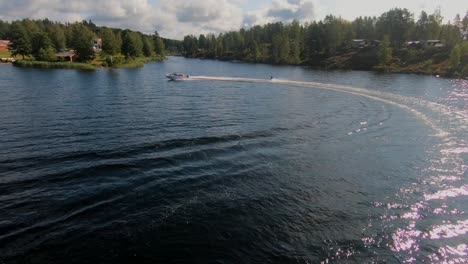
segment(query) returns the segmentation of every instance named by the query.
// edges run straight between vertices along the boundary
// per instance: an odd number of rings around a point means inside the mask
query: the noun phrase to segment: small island
[[[0,40],[0,57],[3,62],[10,62],[19,67],[54,68],[89,70],[105,67],[114,68],[131,68],[142,67],[146,62],[164,60],[166,53],[163,40],[156,31],[151,35],[127,29],[120,29],[96,26],[92,21],[86,21],[71,23],[54,22],[47,19],[37,20],[23,19],[9,23],[0,20]]]

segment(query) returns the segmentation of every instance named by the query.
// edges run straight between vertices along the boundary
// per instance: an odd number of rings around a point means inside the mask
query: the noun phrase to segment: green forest
[[[468,11],[463,18],[459,15],[444,25],[440,9],[431,14],[423,12],[417,17],[406,9],[394,8],[377,17],[358,17],[353,22],[331,15],[326,16],[324,20],[301,24],[297,21],[288,24],[272,23],[217,35],[211,34],[195,36],[191,35],[185,36],[182,42],[166,42],[169,51],[178,52],[187,57],[243,61],[247,62],[314,66],[329,69],[379,70],[397,72],[406,72],[467,77],[468,73],[468,42],[463,40],[463,33],[468,30]],[[426,40],[440,40],[440,42],[432,41]]]
[[[187,57],[226,60],[235,60],[256,63],[302,65],[328,69],[372,70],[432,74],[454,77],[468,77],[468,11],[463,18],[459,14],[447,23],[443,23],[443,18],[439,9],[430,14],[423,11],[417,17],[406,9],[394,8],[377,17],[358,17],[353,22],[329,14],[322,20],[302,24],[297,21],[285,24],[280,22],[240,29],[241,30],[216,34],[187,35],[182,41],[162,38],[157,32],[147,34],[127,29],[120,29],[96,26],[92,21],[65,23],[54,22],[47,19],[39,20],[24,19],[10,22],[0,20],[0,39],[10,40],[10,50],[13,56],[19,57],[18,65],[45,67],[71,67],[56,55],[60,51],[74,50],[75,55],[72,59],[77,67],[89,66],[120,67],[138,67],[151,60],[163,60],[166,54],[183,55]],[[93,45],[97,38],[103,40],[98,50]]]
[[[12,55],[23,59],[16,62],[20,66],[34,66],[46,68],[74,68],[56,55],[60,51],[74,50],[73,62],[80,62],[72,64],[78,68],[90,69],[96,66],[117,67],[138,67],[150,60],[162,60],[165,55],[165,49],[164,42],[157,32],[151,35],[126,29],[125,30],[105,27],[98,27],[91,21],[86,21],[71,23],[64,23],[54,22],[47,19],[37,20],[24,19],[10,22],[0,20],[0,39],[10,40],[9,48]]]

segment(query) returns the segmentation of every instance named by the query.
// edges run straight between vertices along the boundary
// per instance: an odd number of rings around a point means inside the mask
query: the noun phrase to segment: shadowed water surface
[[[466,241],[468,231],[466,165],[468,149],[467,118],[468,85],[466,81],[441,79],[428,76],[381,74],[365,72],[326,72],[297,67],[274,66],[172,58],[162,63],[151,63],[139,70],[100,70],[93,72],[66,70],[45,70],[2,67],[0,116],[0,263],[264,263],[377,262],[398,263],[456,261],[463,263],[468,253]],[[167,82],[163,77],[165,72],[183,71],[195,76],[219,76],[181,82]],[[242,81],[225,77],[266,79],[260,82]],[[267,81],[272,74],[278,82]]]

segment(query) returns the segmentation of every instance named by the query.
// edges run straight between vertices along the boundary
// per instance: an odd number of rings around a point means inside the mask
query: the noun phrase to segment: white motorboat
[[[181,73],[177,73],[173,72],[175,73],[166,74],[165,76],[169,79],[174,81],[178,80],[182,80],[190,78],[189,77],[189,75]]]

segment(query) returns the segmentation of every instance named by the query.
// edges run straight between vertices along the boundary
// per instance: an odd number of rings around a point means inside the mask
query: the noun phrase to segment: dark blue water
[[[466,244],[468,229],[467,136],[468,85],[466,81],[441,79],[429,76],[384,74],[348,71],[325,72],[298,67],[275,66],[171,58],[164,63],[151,63],[140,69],[99,70],[95,72],[25,69],[2,65],[0,71],[0,263],[324,263],[329,262],[352,263],[372,262],[393,263],[464,261],[468,253]],[[286,83],[258,83],[211,80],[166,81],[163,74],[175,71],[185,72],[191,75],[218,76],[268,79],[272,75]],[[349,92],[288,84],[287,80],[347,85],[366,89]]]

